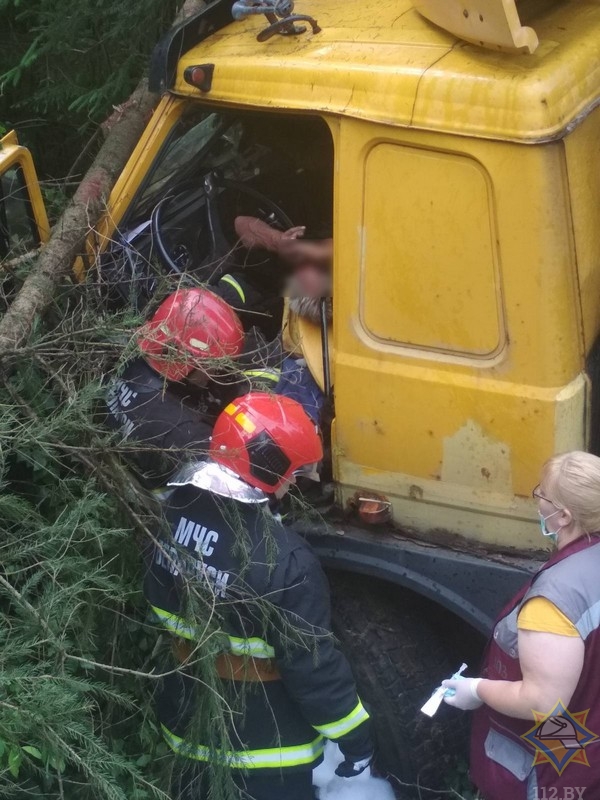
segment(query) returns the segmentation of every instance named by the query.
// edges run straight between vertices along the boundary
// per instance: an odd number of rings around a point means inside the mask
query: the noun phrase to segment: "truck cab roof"
[[[173,90],[178,95],[198,97],[201,91],[184,80],[185,69],[198,64],[215,64],[212,85],[205,99],[239,105],[345,115],[386,124],[479,137],[531,143],[560,138],[600,101],[600,5],[595,2],[560,0],[534,0],[520,4],[521,19],[534,28],[541,43],[533,54],[497,52],[465,42],[425,19],[413,6],[412,0],[384,0],[375,7],[360,0],[299,0],[295,11],[316,16],[322,31],[317,34],[305,33],[295,37],[278,35],[260,44],[255,35],[266,26],[264,17],[256,16],[226,25],[183,54],[179,60]]]

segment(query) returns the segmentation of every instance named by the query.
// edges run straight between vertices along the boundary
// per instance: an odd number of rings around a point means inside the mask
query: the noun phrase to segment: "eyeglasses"
[[[540,491],[540,484],[537,484],[532,491],[532,498],[539,500],[543,500],[549,503],[555,507],[558,509],[562,508],[549,498],[543,495]]]

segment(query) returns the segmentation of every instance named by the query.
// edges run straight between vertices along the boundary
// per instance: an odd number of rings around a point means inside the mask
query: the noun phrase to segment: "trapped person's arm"
[[[274,253],[279,253],[295,240],[303,235],[305,231],[305,226],[295,226],[285,231],[278,230],[256,217],[238,216],[234,222],[236,233],[243,246],[249,249],[262,248]]]

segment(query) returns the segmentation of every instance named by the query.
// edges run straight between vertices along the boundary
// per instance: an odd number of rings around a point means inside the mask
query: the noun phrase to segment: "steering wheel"
[[[281,230],[286,230],[293,226],[293,222],[278,205],[261,192],[243,183],[221,178],[214,172],[209,172],[203,177],[201,197],[203,201],[203,228],[208,237],[208,254],[197,264],[191,263],[190,253],[183,244],[168,246],[163,235],[163,216],[165,207],[173,199],[172,195],[166,197],[155,206],[151,218],[152,233],[161,265],[168,274],[180,275],[191,272],[200,281],[214,284],[234,265],[233,258],[236,242],[230,242],[224,233],[218,201],[226,193],[236,193],[246,199],[251,200],[256,209],[255,214],[265,222]]]

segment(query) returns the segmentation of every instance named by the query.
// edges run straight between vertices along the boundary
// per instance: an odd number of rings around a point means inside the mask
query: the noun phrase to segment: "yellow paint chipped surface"
[[[228,26],[183,56],[179,63],[176,92],[197,97],[199,91],[182,80],[185,69],[198,63],[216,64],[209,99],[237,104],[343,114],[394,125],[471,135],[533,142],[559,135],[572,121],[596,104],[600,89],[600,4],[593,2],[550,3],[533,21],[541,44],[533,55],[492,52],[463,42],[424,19],[413,7],[412,0],[381,0],[374,6],[361,0],[298,0],[295,10],[316,16],[323,32],[295,37],[276,37],[262,44],[254,38],[266,22],[257,16]]]
[[[480,425],[469,419],[453,436],[445,437],[443,441],[443,458],[441,472],[441,480],[445,483],[509,494],[513,493],[511,471],[510,449],[507,444],[495,440],[484,432]]]

